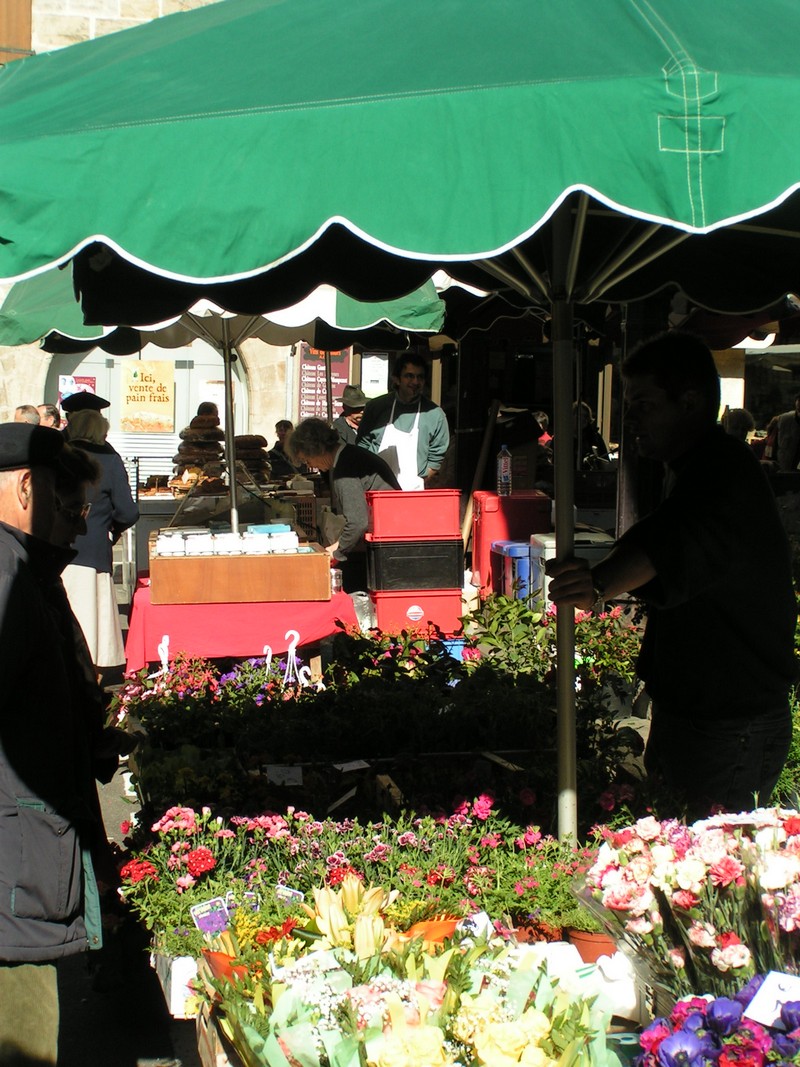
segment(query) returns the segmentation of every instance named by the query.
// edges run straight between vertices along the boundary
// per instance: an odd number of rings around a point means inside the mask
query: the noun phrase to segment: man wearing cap
[[[358,429],[367,401],[365,394],[358,386],[348,385],[343,390],[342,399],[342,414],[335,419],[332,424],[337,431],[342,441],[347,444],[355,444]]]
[[[111,406],[109,401],[94,393],[86,391],[78,391],[65,396],[61,401],[61,407],[66,417],[66,424],[61,430],[69,439],[69,421],[72,414],[86,409],[100,411]]]
[[[73,553],[48,543],[59,502],[55,490],[55,471],[65,439],[57,430],[24,423],[0,424],[0,675],[4,692],[0,708],[0,1062],[56,1063],[58,1030],[57,959],[101,946],[98,894],[89,854],[102,832],[93,809],[94,780],[87,700],[89,681],[81,671],[75,652],[73,621],[59,575]]]

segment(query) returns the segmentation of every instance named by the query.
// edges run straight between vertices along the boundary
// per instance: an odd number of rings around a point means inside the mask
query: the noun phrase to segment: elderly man
[[[14,421],[20,423],[27,423],[37,425],[40,423],[40,412],[34,405],[28,404],[23,404],[15,408]]]
[[[365,394],[360,387],[347,384],[344,389],[341,400],[342,404],[342,414],[333,421],[332,425],[339,435],[340,439],[346,444],[355,444],[359,427],[367,401]]]
[[[627,590],[643,600],[649,611],[638,668],[654,705],[645,757],[646,768],[665,782],[676,802],[686,802],[690,815],[705,815],[715,805],[732,812],[752,808],[755,798],[767,804],[788,752],[792,732],[787,695],[796,675],[793,647],[796,612],[788,544],[768,482],[751,449],[716,425],[721,390],[712,354],[698,338],[675,332],[655,338],[632,353],[622,366],[627,422],[641,456],[665,464],[666,497],[652,513],[628,529],[608,556],[590,569],[588,561],[575,559],[548,565],[550,595],[557,605],[599,610],[605,601]]]
[[[25,423],[0,424],[0,667],[4,694],[0,707],[0,1015],[0,1063],[56,1063],[58,1030],[57,959],[101,946],[98,897],[89,850],[100,840],[92,759],[92,724],[87,708],[93,685],[76,660],[74,623],[58,575],[72,553],[48,543],[59,504],[55,489],[55,472],[65,440],[58,431]]]

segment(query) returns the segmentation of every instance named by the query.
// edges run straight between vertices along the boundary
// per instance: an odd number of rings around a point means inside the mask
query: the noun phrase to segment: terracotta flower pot
[[[602,955],[613,955],[616,950],[615,941],[603,932],[576,930],[578,929],[570,928],[565,931],[567,941],[576,947],[584,963],[594,963]]]
[[[513,930],[517,942],[532,942],[537,941],[554,942],[563,940],[563,933],[562,929],[543,922],[532,921],[516,925]]]

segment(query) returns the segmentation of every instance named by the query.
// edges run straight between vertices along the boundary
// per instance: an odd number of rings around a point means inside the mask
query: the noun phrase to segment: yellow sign
[[[170,361],[131,361],[121,362],[122,376],[122,392],[120,409],[121,421],[120,428],[122,432],[143,433],[163,433],[174,432],[174,363]]]

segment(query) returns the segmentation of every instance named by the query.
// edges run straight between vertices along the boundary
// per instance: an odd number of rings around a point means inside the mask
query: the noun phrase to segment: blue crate
[[[501,591],[507,596],[532,602],[540,592],[542,584],[542,571],[541,552],[528,542],[514,541],[494,541],[491,547],[492,553],[500,557],[502,565],[500,569],[502,576]]]

